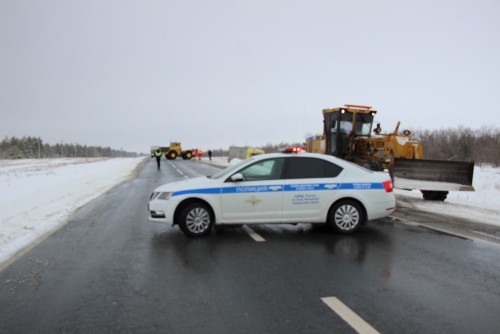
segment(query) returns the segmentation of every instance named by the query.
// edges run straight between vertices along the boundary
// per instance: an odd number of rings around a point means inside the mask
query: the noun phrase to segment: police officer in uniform
[[[159,149],[157,149],[152,156],[154,156],[155,157],[157,162],[157,167],[159,171],[160,168],[161,152]]]

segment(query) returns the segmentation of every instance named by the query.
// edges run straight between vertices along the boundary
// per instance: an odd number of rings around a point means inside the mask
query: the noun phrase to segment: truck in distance
[[[264,150],[246,146],[242,147],[236,146],[231,146],[229,147],[228,160],[229,162],[233,159],[237,158],[243,160],[251,157],[252,156],[265,153]]]

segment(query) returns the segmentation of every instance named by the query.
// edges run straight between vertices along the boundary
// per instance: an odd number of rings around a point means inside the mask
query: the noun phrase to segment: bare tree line
[[[24,137],[20,138],[13,137],[5,138],[0,144],[0,159],[21,159],[44,158],[80,157],[133,157],[138,156],[138,154],[110,148],[110,147],[91,146],[69,143],[58,143],[54,145],[44,143],[42,139],[38,137]]]
[[[455,129],[450,128],[435,130],[419,130],[413,131],[413,139],[422,142],[424,150],[424,158],[428,159],[449,160],[472,161],[500,166],[500,129],[491,127],[484,127],[478,130],[460,127]]]

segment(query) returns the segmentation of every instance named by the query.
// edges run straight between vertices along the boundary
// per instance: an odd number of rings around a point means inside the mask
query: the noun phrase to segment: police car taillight
[[[288,147],[283,150],[284,153],[297,153],[302,152],[305,150],[301,147]]]
[[[393,191],[393,187],[392,182],[393,181],[389,180],[382,183],[382,184],[386,192],[391,192]]]

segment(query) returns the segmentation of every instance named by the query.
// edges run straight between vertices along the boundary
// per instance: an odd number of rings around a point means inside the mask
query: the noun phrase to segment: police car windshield
[[[232,173],[241,167],[242,165],[247,163],[249,161],[247,160],[252,159],[254,158],[249,158],[249,159],[243,160],[236,162],[235,163],[230,165],[226,168],[215,174],[211,176],[208,177],[211,179],[218,179],[228,175]]]

